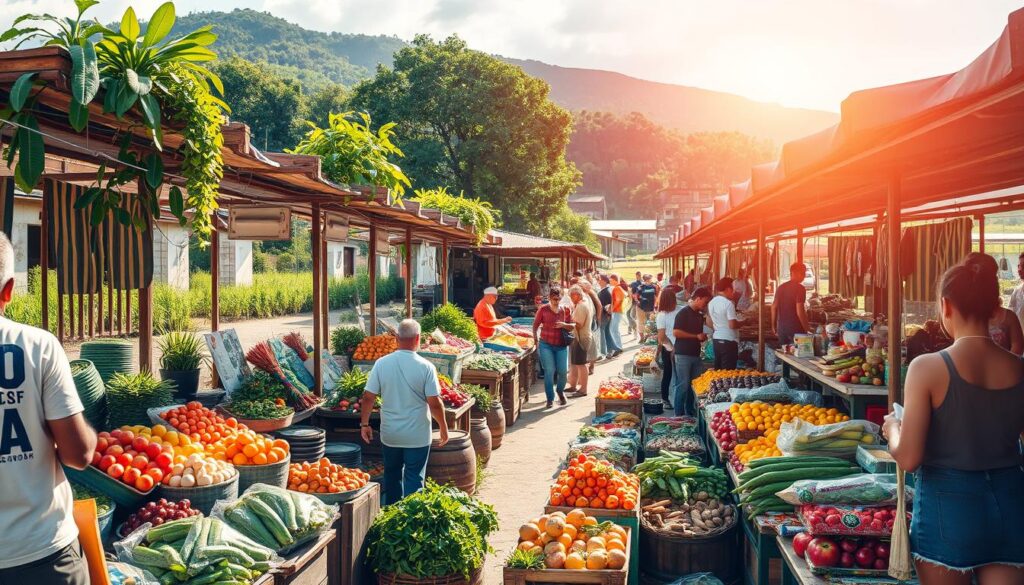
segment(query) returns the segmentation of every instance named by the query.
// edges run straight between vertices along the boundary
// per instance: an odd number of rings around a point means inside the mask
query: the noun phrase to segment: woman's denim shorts
[[[917,472],[911,531],[911,545],[915,559],[962,571],[970,570],[989,564],[1003,564],[1024,566],[1024,469],[1017,467],[986,471],[964,471],[925,466]]]

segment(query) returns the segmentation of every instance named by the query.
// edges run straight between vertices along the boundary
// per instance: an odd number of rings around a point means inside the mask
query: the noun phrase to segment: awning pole
[[[369,334],[373,336],[376,332],[376,322],[377,304],[376,297],[378,264],[377,263],[377,228],[373,225],[369,226],[368,269],[369,293]]]
[[[321,284],[324,275],[322,271],[324,265],[322,251],[322,215],[319,203],[313,202],[311,214],[312,216],[311,237],[313,280],[313,324],[314,354],[313,358],[314,370],[314,385],[313,392],[320,397],[323,393],[323,387],[321,357],[322,347],[322,332],[324,325],[324,311]]]
[[[898,174],[890,180],[887,199],[888,277],[888,359],[889,373],[887,381],[889,407],[901,400],[901,390],[900,383],[902,362],[901,349],[902,326],[901,321],[902,286],[899,267],[899,253],[901,234],[901,219],[900,200],[901,182]]]
[[[766,342],[765,338],[764,317],[765,304],[763,298],[763,286],[765,270],[765,254],[763,251],[765,247],[765,236],[763,223],[758,225],[758,248],[759,252],[757,255],[757,278],[755,279],[761,291],[758,296],[759,300],[758,305],[758,352],[757,361],[759,370],[764,371],[765,365],[765,350]]]
[[[803,229],[799,227],[796,231],[796,263],[804,263],[804,246]]]
[[[330,347],[329,340],[331,323],[330,318],[330,306],[329,287],[330,279],[328,269],[327,242],[325,237],[321,237],[321,272],[322,276],[321,285],[321,295],[324,311],[324,321],[322,329],[322,347],[326,348]],[[326,228],[326,213],[323,220]]]
[[[211,298],[211,309],[210,324],[211,332],[219,332],[219,309],[220,241],[220,233],[218,229],[218,222],[217,211],[211,213],[210,258]],[[210,363],[211,377],[211,387],[220,388],[220,382],[215,365],[211,359]],[[120,316],[120,293],[117,308]],[[117,324],[120,330],[120,318]]]
[[[45,196],[46,191],[44,189],[44,199],[41,206],[40,217],[41,224],[40,229],[40,240],[39,244],[41,271],[40,275],[41,299],[41,311],[42,329],[49,330],[48,282],[49,258],[48,242],[49,236],[48,215],[46,210],[47,206],[47,202]]]
[[[979,229],[979,251],[984,255],[986,247],[985,236],[985,218],[984,214],[982,214],[977,216],[977,218]]]
[[[406,318],[412,318],[413,311],[412,300],[412,234],[411,227],[407,227],[405,231],[405,308]]]
[[[449,251],[447,238],[442,239],[441,252],[441,281],[442,303],[444,304],[448,303],[449,288],[448,261]]]

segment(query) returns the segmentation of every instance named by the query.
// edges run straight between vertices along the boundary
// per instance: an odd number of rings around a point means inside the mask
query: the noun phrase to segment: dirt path
[[[502,566],[505,559],[518,542],[518,528],[528,520],[541,514],[547,499],[549,488],[566,454],[569,441],[576,437],[579,428],[594,416],[594,396],[601,380],[621,373],[637,349],[635,337],[623,333],[623,340],[627,347],[622,355],[612,360],[599,363],[590,379],[588,398],[569,399],[568,405],[545,410],[543,382],[539,381],[532,386],[529,402],[525,405],[520,418],[513,427],[508,427],[501,447],[492,454],[478,497],[495,507],[499,517],[500,531],[490,539],[496,552],[486,560],[483,583],[502,583]]]

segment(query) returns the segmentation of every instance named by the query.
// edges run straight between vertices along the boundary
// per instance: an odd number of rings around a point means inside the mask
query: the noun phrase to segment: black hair
[[[549,297],[556,295],[560,296],[561,298],[561,291],[560,287],[554,286],[549,289],[548,296]]]
[[[696,289],[691,296],[692,299],[705,298],[709,298],[713,297],[711,290],[705,286],[701,286]]]
[[[715,288],[716,292],[723,292],[728,289],[732,287],[734,280],[729,277],[723,277],[716,282]]]
[[[999,306],[1000,302],[999,285],[997,275],[998,263],[990,256],[979,253],[970,253],[962,263],[949,269],[944,273],[940,283],[940,297],[949,300],[965,318],[987,322]]]
[[[791,274],[795,272],[799,272],[802,275],[806,273],[807,268],[805,264],[800,262],[796,262],[790,265],[790,270]]]
[[[676,309],[677,305],[677,301],[675,293],[668,289],[663,289],[660,295],[658,305],[659,311],[666,312],[670,312]]]

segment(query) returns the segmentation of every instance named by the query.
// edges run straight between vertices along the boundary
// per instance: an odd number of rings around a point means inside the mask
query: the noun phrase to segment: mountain
[[[378,63],[391,64],[393,52],[406,45],[405,41],[393,36],[334,33],[326,33],[309,30],[268,13],[249,9],[236,9],[230,12],[197,12],[178,17],[172,34],[185,33],[210,24],[218,37],[213,49],[224,55],[236,55],[250,61],[265,61],[277,72],[287,77],[299,79],[308,94],[329,83],[338,83],[349,86],[373,75]]]
[[[562,67],[532,60],[502,58],[508,62],[517,65],[530,75],[544,79],[551,87],[551,100],[572,111],[602,111],[620,114],[639,112],[658,124],[687,133],[706,131],[737,131],[750,135],[773,140],[776,145],[824,129],[838,121],[838,114],[824,111],[786,107],[776,104],[759,102],[733,94],[679,85],[642,80],[619,73],[599,70]]]
[[[705,131],[737,131],[757,137],[770,139],[776,144],[820,130],[836,122],[839,115],[830,112],[786,107],[752,100],[732,94],[685,86],[648,81],[609,71],[562,67],[537,61],[500,57],[531,75],[549,82],[552,100],[571,111],[602,111],[622,115],[637,111],[660,125],[686,133]],[[179,17],[174,32],[185,32],[210,24],[219,36],[214,49],[225,55],[236,55],[251,61],[266,61],[276,72],[299,80],[308,94],[330,82],[350,86],[372,75],[378,64],[391,64],[393,53],[408,44],[395,36],[328,33],[309,30],[266,12],[249,9],[236,9],[230,12],[199,12]]]

